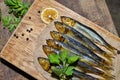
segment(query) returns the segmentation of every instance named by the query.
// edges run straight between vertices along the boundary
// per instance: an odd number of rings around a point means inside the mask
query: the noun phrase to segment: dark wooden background
[[[76,12],[81,15],[87,18],[93,22],[101,26],[112,33],[116,35],[118,35],[116,29],[116,27],[115,27],[111,18],[111,16],[107,7],[105,0],[55,0],[62,4]],[[21,75],[14,70],[14,66],[12,69],[7,66],[1,62],[0,63],[0,80],[26,80],[27,78],[22,75]],[[3,25],[0,21],[0,51],[1,51],[4,45],[5,45],[9,38],[12,33],[9,32],[7,28],[3,28]],[[8,9],[4,4],[4,0],[0,0],[0,7],[2,10],[2,12],[5,16],[7,13]],[[29,1],[32,5],[32,2],[35,0],[22,0],[25,1]],[[108,0],[107,1],[108,3]]]

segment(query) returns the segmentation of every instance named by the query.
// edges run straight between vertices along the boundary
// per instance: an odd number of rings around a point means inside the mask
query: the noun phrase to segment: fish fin
[[[105,45],[106,48],[112,52],[113,52],[114,55],[117,55],[117,53],[115,52],[117,49],[109,44],[106,46]]]

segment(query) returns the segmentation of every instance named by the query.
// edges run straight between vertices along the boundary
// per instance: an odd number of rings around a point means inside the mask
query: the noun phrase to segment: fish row
[[[106,42],[97,32],[90,28],[73,19],[68,17],[62,16],[61,19],[62,22],[57,22],[59,21],[54,22],[55,26],[57,30],[58,31],[50,31],[51,37],[54,39],[47,39],[46,42],[47,45],[43,45],[43,50],[48,57],[51,53],[53,53],[58,54],[65,49],[66,50],[68,51],[69,55],[78,55],[80,57],[77,63],[77,69],[73,71],[75,76],[82,78],[86,80],[111,80],[115,77],[110,73],[110,71],[112,68],[112,58],[116,55],[115,52],[116,49]],[[104,46],[105,48],[109,50],[108,52],[104,51],[104,50],[97,46],[97,44]],[[42,60],[48,62],[47,59],[41,57],[38,59],[40,63],[40,65]],[[50,65],[46,66],[49,67],[50,67]],[[43,65],[44,71],[45,69]]]
[[[99,35],[96,31],[89,27],[73,19],[69,17],[63,16],[61,16],[61,20],[63,23],[68,25],[72,27],[84,35],[92,41],[98,44],[103,46],[115,54],[117,54],[113,51],[118,49],[115,48],[105,41],[103,37]]]

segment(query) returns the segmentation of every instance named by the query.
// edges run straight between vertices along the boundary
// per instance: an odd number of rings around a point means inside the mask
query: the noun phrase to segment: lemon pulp
[[[46,8],[42,11],[41,16],[42,21],[48,24],[58,18],[58,11],[54,8]]]

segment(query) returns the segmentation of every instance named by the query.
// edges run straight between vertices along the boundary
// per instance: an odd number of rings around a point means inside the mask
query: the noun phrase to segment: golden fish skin
[[[65,34],[63,34],[59,32],[55,31],[51,31],[50,33],[53,39],[58,40],[62,38],[60,37],[64,38],[65,41],[66,39],[66,43],[70,46],[74,47],[74,48],[79,50],[79,52],[84,53],[85,56],[85,54],[91,57],[96,61],[101,62],[103,64],[107,65],[111,65],[111,62],[105,58],[102,58],[102,55],[101,57],[92,52],[91,50],[86,47],[82,44],[80,43],[75,39]]]
[[[109,71],[108,73],[108,71],[103,69],[103,70],[98,69],[93,67],[94,66],[89,64],[85,61],[81,61],[81,59],[77,62],[77,66],[80,66],[82,68],[79,68],[86,72],[90,72],[91,74],[91,72],[101,76],[105,78],[109,79],[113,78],[112,73],[111,75]],[[50,54],[54,53],[59,54],[61,52],[61,48],[60,50],[56,49],[51,46],[45,45],[42,45],[45,47],[43,47],[45,51],[46,49],[45,53],[47,54]],[[69,55],[71,55],[71,56],[75,54],[71,54],[69,51]],[[50,53],[50,52],[51,52],[52,53]]]
[[[69,35],[76,39],[82,44],[93,51],[103,56],[104,56],[110,60],[112,60],[110,59],[114,57],[114,55],[104,51],[95,44],[88,38],[75,29],[61,22],[55,21],[57,22],[54,22],[56,29],[60,32],[64,34],[65,34]]]
[[[38,57],[38,61],[41,66],[45,71],[50,72],[50,68],[51,66],[49,62],[46,58],[40,57]]]
[[[92,40],[90,41],[94,41],[94,42],[99,44],[100,45],[104,46],[105,47],[112,52],[114,52],[114,54],[115,54],[114,50],[118,50],[117,49],[113,47],[104,40],[103,37],[100,36],[96,31],[81,23],[69,17],[63,16],[61,16],[61,21],[66,24],[76,29],[76,30],[80,32],[90,39]]]
[[[83,53],[79,52],[80,51],[70,46],[65,43],[57,41],[52,39],[45,40],[48,41],[46,43],[50,45],[47,45],[56,49],[60,50],[63,49],[61,50],[65,49],[71,53],[76,54],[74,55],[79,55],[81,60],[81,61],[86,62],[91,65],[94,66],[96,66],[106,70],[107,69],[111,69],[111,67],[107,65],[104,65],[95,60],[89,56]],[[55,46],[59,46],[59,48],[58,48]]]

